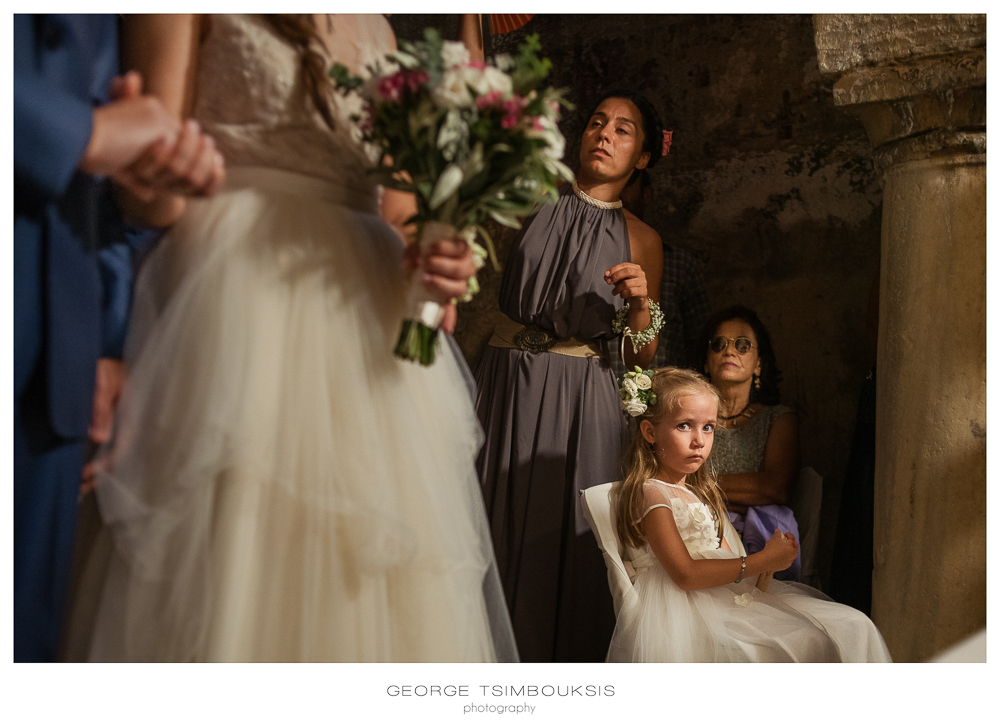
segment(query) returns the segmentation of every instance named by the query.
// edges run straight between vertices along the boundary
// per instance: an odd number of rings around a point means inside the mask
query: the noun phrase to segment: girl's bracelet
[[[745,574],[746,564],[746,556],[741,554],[741,569],[739,578],[734,583],[740,583],[743,579]]]
[[[639,349],[647,345],[654,340],[664,325],[665,318],[659,304],[650,299],[648,300],[650,319],[649,325],[639,333],[633,333],[626,323],[630,303],[626,301],[624,306],[618,311],[612,324],[612,329],[616,334],[620,334],[624,337],[632,338],[633,353],[637,354]]]

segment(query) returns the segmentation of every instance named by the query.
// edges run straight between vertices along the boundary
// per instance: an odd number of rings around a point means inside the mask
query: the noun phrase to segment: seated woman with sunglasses
[[[708,343],[696,349],[696,369],[704,372],[721,394],[723,402],[719,420],[720,428],[712,458],[719,484],[725,493],[730,517],[749,554],[761,550],[776,528],[800,536],[792,510],[785,505],[799,471],[798,419],[791,408],[781,405],[778,387],[781,377],[767,330],[753,310],[737,305],[715,313],[705,324],[703,337]],[[800,580],[801,559],[799,555],[788,569],[775,573],[775,579]]]

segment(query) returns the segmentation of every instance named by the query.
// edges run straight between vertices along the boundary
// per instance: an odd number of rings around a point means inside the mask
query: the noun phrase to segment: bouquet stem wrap
[[[444,308],[432,293],[426,290],[422,283],[421,275],[418,271],[411,277],[407,297],[406,311],[395,350],[396,356],[407,360],[418,361],[425,366],[434,363],[438,329],[444,317]],[[422,251],[439,240],[456,237],[456,229],[452,225],[436,221],[428,221],[423,226],[419,242]]]

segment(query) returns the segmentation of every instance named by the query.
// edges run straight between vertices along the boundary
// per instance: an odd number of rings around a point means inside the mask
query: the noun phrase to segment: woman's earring
[[[759,390],[760,388],[760,378],[758,375],[754,375],[754,385],[755,389]]]

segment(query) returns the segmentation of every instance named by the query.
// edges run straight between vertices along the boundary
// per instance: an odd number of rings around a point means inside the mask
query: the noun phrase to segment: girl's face
[[[635,104],[624,98],[608,98],[601,103],[589,120],[581,142],[580,158],[581,174],[593,181],[615,181],[630,175],[635,168],[644,168],[649,161],[649,153],[642,150],[643,141],[642,116]]]
[[[710,347],[707,355],[705,373],[713,384],[737,384],[750,381],[754,375],[760,375],[761,370],[757,340],[751,326],[740,318],[723,322],[716,330],[712,337],[713,341],[717,337],[727,338],[728,343],[723,351],[716,352]],[[737,346],[745,342],[733,342],[742,339],[749,340],[751,348],[742,354],[738,351]]]
[[[688,395],[681,398],[676,409],[655,424],[647,420],[640,422],[640,431],[646,440],[651,443],[659,465],[659,477],[666,482],[681,484],[686,475],[697,471],[705,461],[712,448],[717,420],[717,403],[714,397],[706,393]]]

